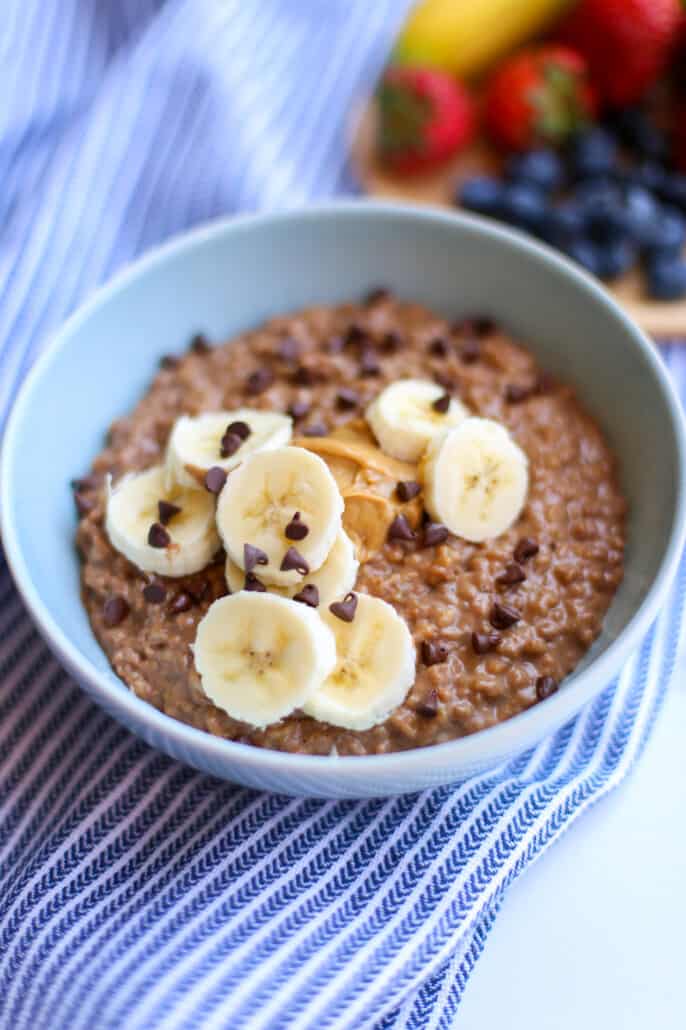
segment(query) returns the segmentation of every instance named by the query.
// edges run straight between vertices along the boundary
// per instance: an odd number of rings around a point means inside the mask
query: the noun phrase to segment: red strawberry
[[[556,45],[546,45],[522,51],[504,62],[495,73],[487,87],[485,102],[485,117],[487,129],[495,142],[504,148],[516,150],[526,150],[539,143],[547,142],[557,144],[582,127],[593,117],[595,105],[584,60],[572,50]]]
[[[415,67],[393,67],[386,72],[378,90],[380,118],[377,144],[380,157],[389,168],[402,174],[411,174],[432,169],[464,147],[472,138],[475,125],[475,115],[472,100],[462,85],[447,73],[434,69]]]
[[[593,82],[603,103],[609,106],[625,106],[635,103],[657,79],[667,66],[681,19],[681,0],[580,0],[560,26],[559,36],[564,42],[576,48],[587,60]]]

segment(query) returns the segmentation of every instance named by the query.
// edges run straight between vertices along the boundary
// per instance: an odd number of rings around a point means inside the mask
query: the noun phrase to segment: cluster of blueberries
[[[535,235],[559,249],[601,279],[614,280],[638,263],[644,268],[647,294],[659,300],[674,300],[686,296],[686,261],[682,258],[686,241],[686,176],[671,171],[666,167],[667,147],[665,138],[641,110],[625,110],[608,122],[576,134],[562,153],[551,149],[538,149],[510,157],[505,166],[503,179],[482,176],[465,181],[457,199],[465,209],[499,219]]]

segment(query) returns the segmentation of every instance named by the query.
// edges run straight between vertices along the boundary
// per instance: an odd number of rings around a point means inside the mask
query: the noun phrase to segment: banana
[[[498,537],[517,519],[525,503],[528,487],[528,457],[514,441],[505,427],[491,420],[471,416],[429,445],[419,471],[425,487],[424,503],[431,516],[459,536],[474,543]]]
[[[322,610],[322,620],[330,629],[335,639],[337,655],[335,668],[303,706],[303,711],[314,719],[358,731],[363,731],[385,720],[391,711],[403,701],[415,678],[416,657],[414,645],[408,627],[392,606],[380,599],[365,594],[349,595],[343,603],[333,606],[350,614],[351,598],[356,599],[351,622],[336,615],[329,609]]]
[[[175,422],[167,447],[166,464],[168,485],[175,482],[188,487],[202,488],[207,471],[216,465],[228,472],[254,453],[283,446],[289,443],[292,433],[292,419],[285,415],[246,408],[236,410],[205,413],[194,417],[182,416]]]
[[[334,635],[314,610],[305,605],[272,594],[242,592],[216,600],[198,625],[193,649],[195,666],[204,692],[211,701],[234,718],[262,728],[281,719],[305,703],[336,666],[336,653]]]
[[[341,528],[343,501],[334,478],[323,459],[302,448],[289,446],[254,454],[233,471],[220,494],[217,510],[217,525],[227,553],[233,563],[246,572],[254,571],[265,584],[288,586],[306,582],[308,576],[323,565]]]
[[[322,566],[305,578],[304,582],[289,586],[268,586],[269,590],[281,596],[291,598],[302,590],[303,585],[314,585],[317,589],[320,608],[326,607],[337,598],[343,596],[354,588],[359,566],[352,541],[342,528],[338,533],[330,552]],[[245,572],[228,557],[225,571],[227,584],[231,593],[236,593],[244,588]],[[256,568],[256,575],[260,578],[260,569]]]
[[[191,574],[205,567],[220,547],[220,541],[216,530],[214,497],[208,492],[176,486],[170,490],[165,487],[165,470],[160,464],[140,473],[129,474],[113,487],[108,478],[105,528],[113,547],[144,572],[174,577]]]
[[[368,407],[365,416],[382,449],[394,458],[408,462],[417,462],[432,438],[464,420],[470,412],[458,401],[449,397],[441,387],[429,380],[407,379],[397,381],[386,387]]]

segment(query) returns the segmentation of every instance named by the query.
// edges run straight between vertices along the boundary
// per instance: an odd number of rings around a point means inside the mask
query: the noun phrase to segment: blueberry
[[[583,237],[578,237],[569,243],[565,249],[567,255],[587,270],[593,274],[597,274],[599,254],[599,248],[590,241]]]
[[[659,165],[653,162],[645,162],[630,171],[629,176],[629,181],[635,185],[639,185],[652,192],[659,192],[663,186],[667,177],[663,168]]]
[[[547,208],[545,196],[541,190],[532,185],[521,183],[513,183],[505,186],[503,191],[502,214],[504,220],[518,227],[535,233],[544,220]]]
[[[676,173],[664,175],[662,182],[659,188],[660,195],[664,201],[686,211],[686,176]]]
[[[626,108],[616,112],[612,117],[610,124],[623,143],[637,154],[641,156],[663,162],[667,156],[667,143],[664,135],[641,108]]]
[[[462,206],[468,210],[482,214],[497,217],[501,210],[503,189],[502,185],[498,180],[484,176],[470,179],[463,183],[458,199]]]
[[[584,229],[589,238],[595,243],[602,245],[608,244],[627,239],[630,234],[630,221],[626,210],[618,194],[598,194],[587,198],[580,206],[584,221]]]
[[[512,181],[529,183],[547,192],[553,191],[561,186],[563,178],[563,167],[561,159],[556,152],[550,149],[531,150],[524,154],[512,156],[507,163],[505,172],[507,177]]]
[[[651,231],[653,223],[659,211],[659,204],[652,193],[640,185],[628,185],[624,197],[625,208],[631,233],[640,244]]]
[[[621,192],[613,181],[604,178],[586,179],[576,184],[571,194],[572,198],[582,210],[599,202],[618,203],[621,197]]]
[[[661,257],[651,262],[648,268],[647,280],[648,292],[651,297],[662,300],[675,300],[686,296],[686,261],[678,258],[669,258]]]
[[[675,258],[679,256],[686,242],[686,220],[677,209],[669,207],[661,207],[649,225],[645,227],[641,240],[644,253],[648,259],[660,257],[668,257]]]
[[[611,135],[604,129],[596,127],[575,136],[571,142],[569,155],[573,172],[576,178],[586,178],[611,174],[615,168],[616,156],[616,147]]]
[[[584,226],[584,218],[580,207],[572,202],[565,202],[555,207],[551,206],[546,210],[542,223],[539,228],[539,236],[552,245],[563,249],[573,239],[582,234]]]
[[[633,247],[626,239],[613,241],[603,246],[598,246],[596,258],[596,274],[601,278],[607,280],[615,279],[627,272],[634,263],[636,255]]]

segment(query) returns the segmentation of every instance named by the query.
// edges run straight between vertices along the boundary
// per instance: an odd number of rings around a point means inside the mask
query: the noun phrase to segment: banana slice
[[[470,414],[459,401],[448,397],[440,386],[428,380],[407,379],[397,381],[385,388],[366,410],[365,416],[382,449],[391,456],[402,461],[414,462],[418,461],[431,439],[458,424]]]
[[[220,541],[216,530],[214,498],[209,492],[175,486],[170,490],[165,487],[165,470],[160,464],[140,473],[127,475],[113,488],[108,480],[105,528],[113,547],[144,572],[174,577],[191,574],[205,567],[220,547]]]
[[[280,596],[291,598],[302,590],[303,585],[312,585],[317,588],[320,608],[326,607],[337,598],[343,596],[353,589],[359,567],[352,541],[342,528],[338,534],[326,560],[320,568],[306,577],[303,583],[282,587],[271,585],[267,588]],[[227,557],[225,573],[227,584],[231,593],[236,593],[244,588],[245,572]],[[261,568],[256,567],[255,574],[260,578]]]
[[[190,487],[202,487],[206,473],[212,466],[219,466],[228,472],[254,453],[283,446],[289,443],[292,433],[292,419],[286,415],[246,408],[236,410],[205,413],[195,417],[181,416],[175,423],[168,443],[166,461],[168,484],[175,482]],[[227,438],[227,429],[233,426],[238,427],[238,432],[230,433]]]
[[[226,550],[233,563],[246,571],[245,544],[264,552],[255,572],[264,583],[285,586],[306,582],[309,575],[323,565],[341,528],[343,501],[335,481],[324,460],[303,448],[284,447],[253,455],[231,473],[220,495],[217,510],[217,525]],[[301,528],[297,535],[288,536],[287,528],[296,516]]]
[[[502,425],[491,420],[471,417],[430,444],[420,468],[425,487],[424,504],[432,517],[445,525],[456,535],[474,543],[498,537],[516,521],[525,503],[528,487],[528,460],[525,454]]]
[[[408,627],[392,606],[378,598],[359,593],[352,621],[344,621],[325,608],[321,617],[336,638],[337,662],[334,670],[303,706],[305,713],[318,720],[361,732],[385,720],[391,711],[403,701],[414,681],[416,661],[415,649]]]
[[[305,605],[267,593],[242,592],[216,600],[198,625],[194,647],[195,667],[201,679],[202,688],[211,701],[234,718],[262,728],[281,719],[296,708],[301,707],[332,671],[336,662],[335,640],[332,633],[315,611]]]

